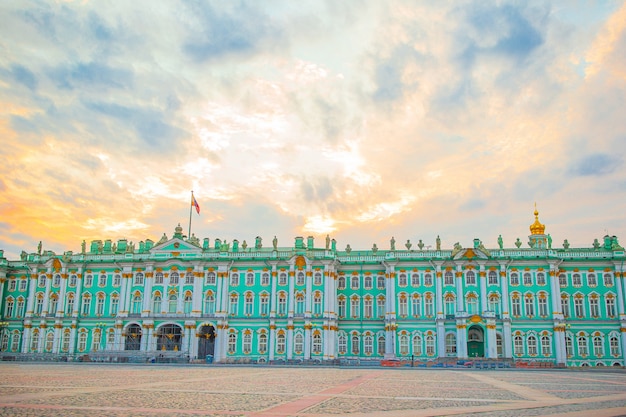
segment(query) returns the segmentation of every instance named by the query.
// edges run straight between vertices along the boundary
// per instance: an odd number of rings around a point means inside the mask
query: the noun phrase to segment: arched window
[[[247,354],[251,353],[252,341],[252,336],[251,332],[248,330],[244,332],[243,337],[243,354]]]
[[[136,293],[133,298],[132,307],[132,314],[139,314],[141,313],[142,303],[142,297],[140,293]]]
[[[337,283],[338,289],[341,290],[345,289],[346,287],[346,285],[345,276],[341,275],[338,278]]]
[[[212,292],[210,290],[206,295],[204,301],[204,313],[207,315],[214,315],[215,313],[215,298]]]
[[[445,296],[444,300],[445,306],[445,314],[448,316],[454,316],[456,312],[456,300],[454,294],[448,292]]]
[[[183,304],[183,309],[185,314],[190,314],[192,311],[192,297],[191,293],[186,293],[184,297]]]
[[[385,337],[382,335],[381,334],[378,338],[377,348],[378,350],[377,352],[378,356],[384,356],[385,352]]]
[[[314,296],[313,303],[313,313],[316,317],[322,314],[322,296],[320,292],[316,292]]]
[[[176,313],[177,309],[177,304],[178,298],[176,294],[170,294],[168,298],[168,313]]]
[[[407,275],[404,273],[400,273],[398,277],[398,285],[402,287],[408,286],[407,285]]]
[[[164,276],[162,272],[156,272],[155,275],[155,284],[163,284],[163,282]]]
[[[303,336],[301,333],[296,333],[294,337],[294,353],[298,354],[302,353],[304,349]]]
[[[62,344],[61,348],[62,352],[69,352],[71,333],[69,329],[65,329],[63,333],[62,340]]]
[[[488,284],[491,285],[498,285],[498,275],[496,271],[492,270],[491,269],[488,273]]]
[[[578,344],[578,352],[580,356],[588,356],[589,353],[588,348],[587,338],[583,335],[580,335],[577,340]]]
[[[347,338],[345,333],[340,333],[338,337],[338,353],[341,354],[346,354],[347,352]]]
[[[363,339],[364,347],[363,345],[364,354],[369,356],[373,354],[373,338],[370,334],[366,334]]]
[[[454,276],[452,272],[453,271],[446,271],[444,275],[444,285],[454,285]]]
[[[360,350],[360,345],[359,336],[355,334],[353,334],[351,340],[351,350],[352,354],[357,355],[359,354]]]
[[[216,283],[216,275],[214,272],[210,272],[207,274],[206,283],[208,285],[215,285]]]
[[[358,289],[359,287],[359,276],[357,275],[353,275],[351,279],[351,289]]]
[[[408,306],[406,294],[402,293],[399,295],[398,302],[398,315],[403,318],[407,317],[408,313]]]
[[[267,336],[265,333],[261,333],[258,337],[258,350],[260,354],[264,354],[267,350]]]
[[[11,345],[11,350],[14,352],[18,352],[20,344],[21,336],[20,332],[17,330],[16,329],[13,333]]]
[[[301,316],[304,314],[305,304],[305,299],[303,295],[299,293],[296,297],[296,309],[295,314]]]
[[[304,272],[300,271],[299,271],[296,276],[296,285],[298,285],[300,286],[305,284],[305,276]]]
[[[435,338],[432,334],[427,334],[425,338],[426,350],[426,355],[429,356],[434,356],[435,354]]]
[[[466,285],[476,285],[476,276],[474,272],[470,270],[466,272]]]
[[[278,315],[283,316],[287,314],[287,297],[285,293],[284,292],[280,292],[278,296]]]
[[[162,298],[160,294],[161,293],[156,293],[153,298],[153,308],[152,310],[154,314],[160,314],[162,309]]]
[[[78,342],[78,350],[79,352],[83,352],[86,351],[87,341],[87,334],[84,330],[79,333]]]
[[[313,353],[317,355],[321,354],[322,352],[322,335],[320,335],[318,331],[313,336]]]
[[[169,278],[169,284],[172,285],[178,285],[179,281],[179,273],[177,272],[171,272]]]
[[[456,348],[456,335],[453,333],[448,333],[445,338],[446,355],[449,356],[456,356],[457,349]]]
[[[284,354],[285,352],[285,337],[284,333],[279,333],[276,338],[276,353],[279,354]]]
[[[537,338],[533,335],[529,335],[527,339],[528,353],[528,354],[532,356],[536,356],[538,352],[537,351]]]
[[[516,335],[514,338],[514,354],[517,356],[522,356],[524,353],[523,340],[521,335]]]
[[[228,336],[228,354],[232,355],[236,353],[237,340],[237,336],[235,332],[231,332]]]
[[[412,351],[414,356],[422,356],[422,339],[420,335],[416,333],[413,337],[412,342]]]
[[[238,296],[235,292],[230,295],[229,306],[229,315],[233,316],[237,315],[238,311]]]
[[[365,275],[364,280],[364,288],[370,290],[368,289],[372,289],[373,285],[373,280],[372,276],[368,274],[369,275]]]
[[[412,316],[417,317],[421,316],[421,297],[417,294],[413,294],[411,299],[412,305]]]
[[[409,355],[409,336],[405,334],[401,334],[399,337],[399,351],[400,355],[405,356]]]

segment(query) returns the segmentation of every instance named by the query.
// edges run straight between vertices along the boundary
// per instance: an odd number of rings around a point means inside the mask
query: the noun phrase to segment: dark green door
[[[470,341],[472,342],[468,342],[468,355],[470,358],[473,357],[484,357],[484,343],[482,342]]]

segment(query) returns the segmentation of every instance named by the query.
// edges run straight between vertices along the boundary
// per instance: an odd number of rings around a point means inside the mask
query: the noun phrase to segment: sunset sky
[[[187,232],[191,189],[200,205],[201,215],[193,214],[192,232],[198,237],[251,243],[259,235],[267,246],[276,234],[280,246],[293,246],[294,236],[314,236],[321,247],[327,233],[337,240],[337,248],[388,248],[392,235],[401,249],[407,239],[434,246],[437,234],[448,249],[456,242],[468,247],[476,237],[493,248],[500,233],[509,248],[518,237],[526,243],[535,203],[557,248],[567,238],[572,246],[587,247],[607,233],[626,241],[626,5],[619,1],[508,2],[376,1],[110,1],[5,1],[0,3],[0,247],[11,260],[22,251],[35,252],[40,239],[45,250],[78,252],[82,240],[126,238],[135,241],[171,236],[178,222]]]

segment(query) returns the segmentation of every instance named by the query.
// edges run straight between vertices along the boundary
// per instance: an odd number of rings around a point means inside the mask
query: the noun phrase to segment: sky
[[[327,234],[336,239],[338,249],[388,248],[392,235],[401,249],[407,240],[433,247],[438,234],[445,249],[458,242],[466,248],[477,237],[488,247],[496,247],[499,234],[509,248],[517,238],[527,242],[535,204],[556,248],[567,238],[572,247],[589,247],[608,232],[626,242],[626,3],[619,1],[337,1],[27,1],[0,1],[0,248],[12,260],[23,250],[34,253],[40,240],[44,250],[79,252],[81,242],[97,239],[159,240],[164,232],[170,238],[179,222],[187,234],[192,189],[202,211],[192,215],[192,233],[198,237],[251,243],[259,235],[267,247],[276,235],[279,247],[293,247],[295,236],[314,236],[319,247]]]

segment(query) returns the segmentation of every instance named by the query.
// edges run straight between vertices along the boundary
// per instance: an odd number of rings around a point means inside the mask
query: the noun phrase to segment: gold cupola
[[[531,235],[544,235],[545,229],[545,225],[539,222],[538,215],[539,214],[535,204],[535,209],[534,213],[535,219],[534,224],[530,225],[530,229]]]

